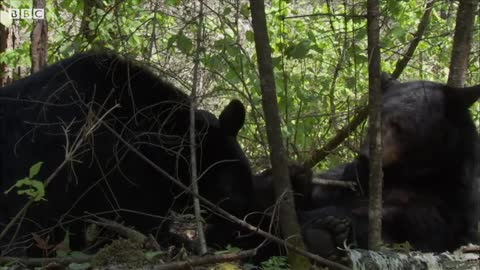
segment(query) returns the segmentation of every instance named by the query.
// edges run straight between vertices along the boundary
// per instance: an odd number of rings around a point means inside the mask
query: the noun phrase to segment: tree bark
[[[457,12],[456,23],[453,43],[452,48],[451,61],[449,66],[450,70],[448,80],[448,86],[460,87],[464,86],[465,75],[468,65],[468,59],[471,48],[473,33],[473,28],[478,4],[478,0],[460,0]]]
[[[35,19],[33,25],[33,29],[31,35],[31,69],[31,73],[37,72],[47,65],[48,41],[48,30],[46,17],[43,19]],[[37,9],[42,9],[46,10],[45,7],[46,7],[45,0],[33,0],[33,7]]]
[[[382,190],[383,182],[382,159],[382,145],[381,122],[382,96],[380,81],[380,59],[379,36],[380,29],[379,24],[379,5],[378,0],[367,0],[368,56],[369,54],[369,119],[369,174],[369,214],[368,243],[369,249],[376,250],[380,248],[382,242],[381,237],[382,226],[381,222],[382,210]]]
[[[0,25],[0,54],[5,52],[7,48],[8,43],[9,29],[5,26],[1,24]],[[0,63],[0,87],[4,86],[8,83],[9,79],[7,65],[4,63]],[[1,1],[0,3],[0,11],[3,7]]]
[[[190,109],[190,150],[191,160],[190,158],[192,188],[195,193],[199,193],[197,181],[199,180],[197,174],[196,152],[195,123],[195,113],[197,106],[197,90],[202,87],[200,72],[200,57],[203,50],[203,1],[199,0],[199,7],[197,31],[196,42],[196,50],[194,60],[193,78],[192,89],[190,97],[191,104]],[[203,227],[203,223],[201,215],[200,203],[199,198],[193,197],[194,210],[198,236],[198,246],[200,255],[207,253],[207,246]]]
[[[283,238],[288,242],[302,249],[306,249],[302,239],[301,232],[294,206],[293,195],[289,179],[288,160],[285,148],[283,143],[280,126],[280,119],[277,101],[272,60],[266,21],[264,2],[263,0],[250,0],[250,4],[254,37],[260,76],[260,80],[262,95],[262,106],[264,111],[269,148],[271,153],[270,157],[274,180],[274,190],[277,198],[283,198],[279,203],[279,216],[280,226]],[[291,252],[287,256],[292,269],[309,269],[311,266],[308,259],[295,253]]]

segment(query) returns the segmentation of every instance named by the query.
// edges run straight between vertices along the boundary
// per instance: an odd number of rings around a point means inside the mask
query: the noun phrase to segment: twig
[[[97,217],[98,221],[90,219],[86,221],[100,226],[101,226],[105,227],[123,236],[136,242],[143,243],[147,241],[148,237],[138,231],[123,225],[114,221],[99,217]]]
[[[394,72],[392,74],[392,78],[398,78],[411,59],[422,38],[429,23],[430,16],[435,0],[431,0],[426,3],[425,11],[417,27],[417,31],[413,34],[413,38],[410,43],[406,53],[404,54],[403,58],[397,61]]]

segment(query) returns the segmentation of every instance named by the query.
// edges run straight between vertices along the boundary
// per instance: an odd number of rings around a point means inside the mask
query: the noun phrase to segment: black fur
[[[416,250],[438,252],[455,249],[464,244],[477,241],[477,223],[479,219],[479,193],[478,176],[479,162],[478,135],[468,109],[480,95],[480,85],[468,88],[452,88],[442,84],[423,81],[402,83],[392,80],[382,84],[384,88],[382,118],[384,187],[383,192],[383,238],[388,243],[399,243],[408,241]],[[357,182],[360,186],[361,193],[354,194],[342,188],[317,186],[312,189],[312,212],[305,215],[311,218],[325,217],[332,214],[348,216],[352,221],[357,243],[362,248],[367,248],[368,206],[368,147],[363,147],[361,155],[355,160],[325,173],[324,176],[340,180]],[[320,210],[327,207],[329,211]]]
[[[104,122],[171,176],[186,184],[190,183],[189,116],[189,99],[184,93],[142,67],[115,55],[91,53],[77,55],[47,67],[41,71],[0,89],[1,129],[0,140],[2,147],[0,160],[1,188],[3,192],[27,175],[31,166],[40,161],[44,162],[37,179],[45,181],[65,159],[65,146],[73,147],[79,139],[83,140],[72,161],[67,163],[52,180],[46,191],[46,200],[35,203],[29,209],[14,243],[31,238],[30,232],[37,232],[43,236],[54,227],[69,231],[73,238],[78,238],[82,226],[69,223],[77,218],[85,218],[87,212],[121,220],[145,232],[162,226],[165,220],[151,216],[165,216],[170,208],[181,209],[187,206],[190,198],[164,175],[153,168],[131,151],[105,127]],[[242,217],[251,207],[251,202],[243,195],[252,193],[251,174],[248,161],[236,140],[236,136],[245,119],[245,109],[239,101],[232,101],[224,110],[218,119],[210,113],[203,111],[196,112],[197,158],[200,194],[227,210]],[[25,205],[26,198],[13,191],[2,197],[0,221],[7,222]],[[12,250],[3,247],[3,255]],[[62,240],[50,238],[51,243]]]

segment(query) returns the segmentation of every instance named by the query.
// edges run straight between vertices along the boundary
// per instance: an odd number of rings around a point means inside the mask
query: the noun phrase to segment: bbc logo
[[[45,14],[45,10],[43,9],[8,9],[8,11],[10,19],[16,20],[23,19],[30,19],[37,20],[44,19]]]

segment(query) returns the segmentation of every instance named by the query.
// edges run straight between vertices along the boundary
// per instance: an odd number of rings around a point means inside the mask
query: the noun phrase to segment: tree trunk
[[[5,26],[1,24],[0,25],[0,54],[5,52],[7,48],[9,33],[9,29]],[[9,79],[7,65],[4,63],[0,63],[0,87],[4,86],[8,83]],[[0,3],[0,11],[3,7],[1,1]]]
[[[453,43],[448,81],[448,86],[460,87],[464,86],[465,75],[468,65],[468,58],[471,48],[473,29],[475,18],[475,13],[477,10],[478,0],[460,0],[457,12],[456,23]]]
[[[382,189],[383,183],[382,160],[382,145],[381,122],[382,96],[380,81],[380,59],[379,36],[380,29],[379,24],[379,5],[378,0],[367,0],[368,51],[369,59],[369,119],[369,156],[369,214],[368,243],[369,249],[378,250],[381,245],[381,236],[382,226],[381,222],[382,210]]]
[[[190,145],[191,165],[191,179],[193,191],[198,194],[199,192],[197,181],[199,180],[197,174],[196,154],[195,123],[195,113],[197,106],[197,90],[202,87],[200,72],[200,57],[203,50],[203,1],[199,0],[199,5],[198,20],[196,42],[196,50],[194,60],[193,78],[192,89],[190,97],[191,102],[190,111]],[[200,202],[197,197],[193,197],[193,201],[198,237],[198,246],[200,255],[207,253],[207,246],[203,226],[203,221],[201,215]]]
[[[41,19],[34,19],[33,27],[31,35],[31,64],[31,73],[37,72],[47,65],[48,41],[48,30],[46,18]],[[42,9],[46,10],[45,0],[33,0],[33,7],[37,9]]]
[[[80,27],[80,32],[88,43],[91,44],[93,43],[96,37],[96,32],[94,29],[90,29],[89,23],[93,21],[97,21],[96,16],[95,10],[98,9],[104,9],[105,5],[101,2],[103,1],[93,0],[84,0],[84,5],[82,19]]]
[[[279,216],[280,226],[283,238],[290,243],[302,249],[306,249],[302,239],[301,232],[294,206],[293,195],[289,179],[288,164],[288,160],[282,138],[280,127],[280,119],[276,97],[276,93],[272,60],[266,23],[265,9],[263,0],[250,0],[250,5],[252,17],[252,23],[259,70],[262,95],[262,106],[264,111],[269,148],[271,153],[270,157],[273,173],[275,194],[277,198],[282,198],[279,203]],[[288,255],[289,262],[292,269],[310,269],[310,263],[307,258],[301,256],[291,251]]]

